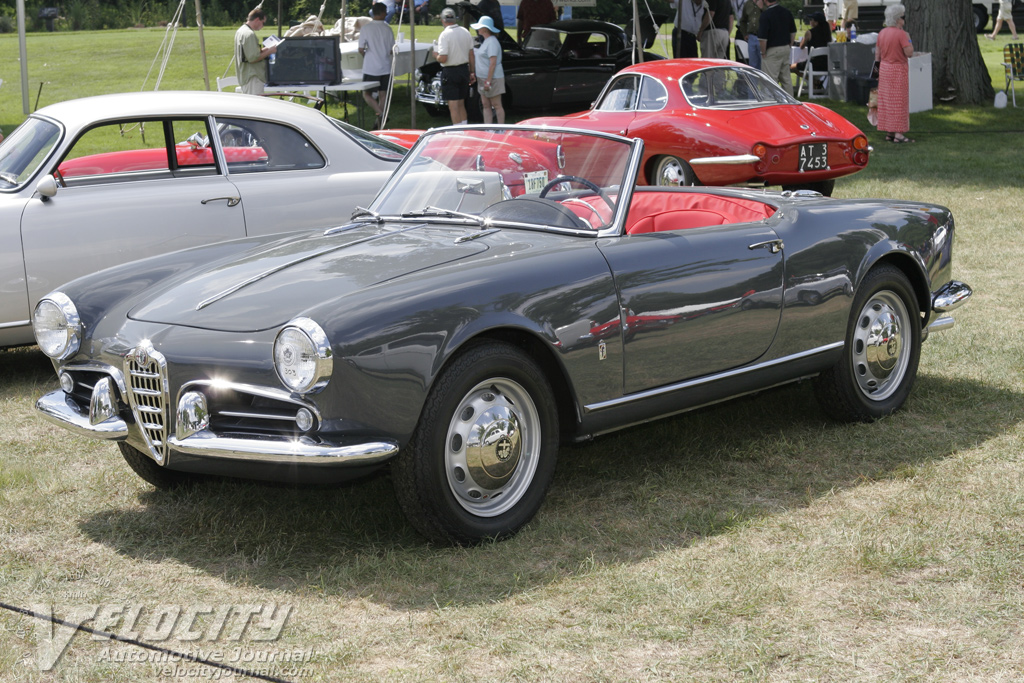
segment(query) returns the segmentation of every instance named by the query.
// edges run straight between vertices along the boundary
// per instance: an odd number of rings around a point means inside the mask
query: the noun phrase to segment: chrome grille
[[[127,378],[129,399],[135,419],[143,434],[153,458],[160,464],[164,464],[167,456],[167,427],[168,421],[167,408],[169,401],[165,358],[146,341],[127,355],[125,373]]]

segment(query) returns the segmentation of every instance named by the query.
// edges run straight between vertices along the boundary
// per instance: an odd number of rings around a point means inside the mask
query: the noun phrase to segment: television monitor
[[[342,74],[339,41],[337,36],[305,36],[287,38],[278,45],[276,56],[268,65],[268,85],[333,85],[341,82]]]

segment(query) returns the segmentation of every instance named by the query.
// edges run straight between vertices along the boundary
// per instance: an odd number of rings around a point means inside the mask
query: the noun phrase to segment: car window
[[[305,135],[291,127],[273,122],[249,119],[221,117],[216,120],[219,139],[223,147],[229,173],[249,173],[317,169],[326,166],[325,159]]]
[[[565,37],[563,44],[565,53],[568,57],[576,59],[600,59],[608,56],[608,39],[603,33],[572,33]]]
[[[0,190],[20,185],[32,177],[40,165],[50,154],[60,138],[61,130],[56,124],[34,117],[30,117],[0,144]]]
[[[531,31],[524,46],[524,50],[534,50],[547,52],[556,55],[561,50],[564,34],[557,30],[549,28],[534,28]]]
[[[789,104],[798,102],[760,71],[747,68],[719,67],[692,72],[683,77],[680,82],[683,93],[691,105],[697,107],[711,107],[729,109],[742,109],[782,103]]]
[[[617,78],[608,88],[595,109],[601,111],[631,111],[635,108],[640,82],[640,77],[636,75],[628,75]]]
[[[123,182],[163,175],[170,176],[170,170],[164,124],[162,120],[125,120],[89,128],[73,142],[58,167],[58,171],[67,185],[71,186],[85,182]]]
[[[327,116],[331,123],[351,137],[368,151],[379,158],[391,161],[400,161],[405,155],[408,150],[404,147],[393,142],[381,138],[349,124]]]
[[[657,111],[662,109],[666,106],[668,94],[664,85],[654,77],[646,77],[641,79],[641,85],[639,101],[637,108],[640,111]]]
[[[216,160],[209,143],[208,128],[206,120],[175,120],[170,122],[172,133],[171,139],[175,141],[175,158],[174,162],[177,168],[187,170],[193,174],[200,174],[204,171],[216,173]]]

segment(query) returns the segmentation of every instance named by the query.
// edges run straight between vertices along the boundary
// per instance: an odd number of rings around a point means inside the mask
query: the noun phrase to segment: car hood
[[[850,139],[858,133],[841,118],[832,112],[824,113],[816,107],[799,104],[767,106],[734,112],[730,115],[720,111],[719,121],[725,120],[727,128],[736,131],[749,131],[761,141],[780,146],[814,138],[831,139]]]
[[[144,299],[129,311],[128,317],[134,320],[232,332],[253,332],[279,326],[311,307],[413,273],[472,256],[488,249],[484,243],[475,241],[457,243],[456,239],[470,230],[461,226],[401,225],[360,225],[332,234],[319,232],[299,238],[269,241],[249,250],[239,258],[198,269],[174,282],[148,290]]]

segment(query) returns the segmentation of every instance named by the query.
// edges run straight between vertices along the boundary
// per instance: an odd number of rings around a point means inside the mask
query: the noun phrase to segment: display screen
[[[325,85],[336,84],[342,81],[341,63],[338,38],[334,36],[289,37],[278,45],[276,56],[268,66],[268,85],[306,85],[310,84]]]

